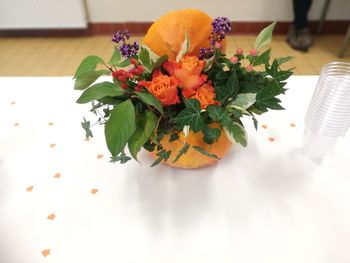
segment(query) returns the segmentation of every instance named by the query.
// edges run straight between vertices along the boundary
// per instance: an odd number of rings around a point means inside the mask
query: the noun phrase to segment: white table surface
[[[163,165],[153,168],[148,167],[152,160],[145,153],[142,157],[143,167],[132,160],[125,165],[108,163],[109,156],[104,140],[102,127],[94,128],[94,138],[90,141],[84,141],[84,132],[80,125],[83,116],[90,117],[87,113],[90,105],[83,106],[74,104],[80,93],[72,89],[73,81],[69,78],[0,78],[0,263],[75,263],[80,262],[117,263],[187,263],[225,262],[312,263],[349,263],[350,257],[350,136],[343,137],[321,164],[315,164],[300,153],[304,128],[303,122],[307,107],[317,81],[317,76],[299,76],[290,78],[288,86],[289,90],[282,102],[287,111],[275,111],[259,117],[260,125],[267,124],[267,129],[260,128],[256,133],[251,124],[247,125],[250,145],[244,149],[237,145],[218,165],[193,171],[173,169]],[[41,251],[50,249],[50,254],[44,257]],[[54,220],[46,219],[52,213],[56,214]],[[98,193],[92,194],[90,189],[98,189]],[[297,127],[291,127],[289,123],[295,123]],[[32,185],[32,191],[25,190]],[[272,143],[268,137],[275,139]]]

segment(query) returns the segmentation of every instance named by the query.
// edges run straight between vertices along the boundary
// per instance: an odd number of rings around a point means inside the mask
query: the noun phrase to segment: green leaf
[[[269,80],[262,89],[258,91],[256,98],[256,103],[254,104],[255,108],[263,112],[266,112],[268,108],[269,109],[273,109],[280,110],[285,109],[278,103],[282,102],[277,98],[274,98],[284,92],[283,88],[281,88],[279,84],[274,80]]]
[[[215,142],[219,138],[221,133],[221,129],[219,128],[215,128],[205,127],[205,129],[203,131],[204,136],[203,139],[207,144],[211,144]]]
[[[225,134],[230,141],[234,143],[238,143],[245,147],[247,146],[247,135],[245,130],[243,126],[236,122],[234,122],[230,124],[232,125],[226,126],[225,125],[224,130]]]
[[[122,164],[123,164],[129,161],[130,160],[132,159],[124,153],[126,152],[122,152],[117,156],[109,158],[112,159],[109,161],[113,163],[120,162]]]
[[[128,67],[131,63],[129,58],[126,59],[121,61],[115,64],[115,66],[119,68],[123,68]]]
[[[148,140],[151,135],[154,131],[158,120],[156,115],[152,112],[148,110],[141,115],[136,119],[136,129],[134,133],[131,137],[128,142],[128,146],[130,153],[133,157],[133,158],[137,160],[137,155],[140,150],[142,147]]]
[[[170,137],[169,142],[171,142],[175,141],[179,139],[179,134],[177,133],[172,133]]]
[[[158,156],[160,157],[156,160],[156,161],[152,163],[151,167],[155,167],[154,166],[159,164],[162,160],[167,161],[171,154],[171,151],[162,150],[158,152],[157,155]]]
[[[288,57],[283,57],[277,58],[277,64],[280,65],[281,65],[292,60],[294,58],[290,56],[286,56]]]
[[[140,48],[139,55],[139,59],[145,70],[149,73],[151,73],[153,69],[149,51],[148,49],[141,45]]]
[[[118,96],[120,96],[124,94],[124,90],[122,88],[116,87],[113,83],[109,82],[104,82],[93,85],[84,91],[77,101],[77,103],[81,104],[91,102],[91,101],[100,99],[107,96],[113,97]]]
[[[83,90],[85,89],[97,80],[100,76],[105,75],[109,75],[110,73],[110,71],[106,70],[100,70],[96,71],[91,71],[80,74],[77,78],[76,77],[74,89],[79,90]]]
[[[251,64],[254,66],[258,66],[263,64],[267,64],[269,61],[271,53],[271,49],[268,49],[259,56],[251,57]]]
[[[120,51],[118,47],[114,47],[114,51],[113,54],[108,63],[111,65],[117,66],[116,65],[120,62],[121,58],[121,54]]]
[[[288,79],[293,73],[292,71],[280,71],[277,73],[276,80],[279,81],[284,81]]]
[[[176,157],[173,161],[173,163],[174,163],[180,159],[182,155],[186,154],[190,146],[190,144],[186,143],[180,150]]]
[[[186,108],[179,113],[174,119],[175,122],[179,128],[179,129],[183,129],[184,125],[189,125],[191,129],[195,132],[197,132],[203,129],[204,129],[205,125],[203,117],[201,115],[201,110],[199,101],[195,99],[188,99],[190,100],[185,100]]]
[[[268,26],[261,31],[257,37],[255,43],[255,49],[258,50],[263,47],[270,43],[271,39],[272,39],[272,35],[274,28],[276,24],[276,22],[274,22]]]
[[[223,115],[225,112],[225,108],[222,107],[217,105],[210,105],[207,109],[209,116],[213,121],[220,121],[222,119]]]
[[[215,57],[214,55],[208,59],[204,59],[205,63],[204,70],[202,71],[206,72],[210,69],[214,61]]]
[[[119,104],[112,110],[109,118],[105,125],[105,135],[107,146],[109,150],[113,157],[117,156],[124,148],[132,135],[135,131],[136,127],[135,122],[135,114],[134,107],[130,99]]]
[[[233,97],[238,93],[239,89],[239,83],[237,75],[235,71],[231,71],[229,76],[226,80],[226,82],[220,85],[215,85],[214,90],[215,88],[216,99],[222,103],[220,104],[225,104],[228,98]]]
[[[88,72],[95,71],[97,64],[104,64],[104,62],[102,58],[97,56],[89,56],[85,58],[84,58],[82,62],[80,64],[73,78],[77,78],[81,75]]]
[[[179,62],[183,56],[187,54],[190,47],[190,40],[188,36],[187,32],[185,32],[185,38],[181,46],[181,50],[180,51],[177,55],[176,57],[176,61]]]
[[[209,153],[200,147],[198,146],[192,146],[193,149],[206,156],[212,158],[220,160],[218,159],[220,159],[217,155],[210,153]]]
[[[233,101],[234,105],[236,105],[244,109],[246,109],[248,108],[255,103],[256,99],[256,93],[240,93],[242,94],[238,94],[235,100]]]
[[[82,119],[85,121],[81,122],[81,126],[82,126],[86,133],[86,138],[93,137],[93,135],[90,129],[90,122],[85,119],[85,117]]]
[[[151,94],[146,92],[137,92],[136,94],[139,98],[142,101],[148,105],[154,106],[161,114],[164,114],[162,105],[161,105],[160,101]]]

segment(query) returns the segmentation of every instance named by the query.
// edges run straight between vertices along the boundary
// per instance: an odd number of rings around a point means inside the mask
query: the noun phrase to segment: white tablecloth
[[[76,105],[75,101],[81,92],[73,91],[73,81],[69,78],[0,78],[0,263],[37,263],[41,262],[60,263],[94,262],[103,263],[160,263],[211,262],[230,263],[234,262],[303,263],[349,263],[350,257],[350,136],[344,137],[319,166],[300,153],[304,128],[303,122],[306,110],[317,81],[317,76],[298,76],[290,79],[288,86],[289,90],[283,100],[286,111],[275,111],[259,117],[260,125],[267,125],[255,132],[252,125],[248,123],[249,145],[246,149],[236,146],[218,165],[193,171],[173,169],[163,165],[153,168],[148,167],[152,160],[145,153],[142,157],[143,166],[132,160],[125,165],[109,163],[109,155],[103,139],[103,127],[95,127],[93,140],[84,141],[84,132],[80,124],[83,116],[93,120],[87,113],[90,105]]]

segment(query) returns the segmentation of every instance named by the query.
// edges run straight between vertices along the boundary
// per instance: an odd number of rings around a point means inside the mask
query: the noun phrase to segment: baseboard
[[[105,35],[111,35],[118,30],[127,29],[130,33],[138,35],[145,34],[152,23],[150,22],[128,22],[126,23],[90,23],[88,29],[41,29],[19,30],[0,30],[0,37],[26,37],[30,36],[47,37],[65,37],[82,36]],[[272,22],[233,22],[231,34],[257,34],[259,31]],[[324,22],[321,34],[345,34],[350,23],[350,20],[330,20]],[[277,23],[275,30],[275,34],[287,34],[290,22],[281,21]],[[318,21],[311,21],[309,24],[310,31],[315,34],[318,26]]]

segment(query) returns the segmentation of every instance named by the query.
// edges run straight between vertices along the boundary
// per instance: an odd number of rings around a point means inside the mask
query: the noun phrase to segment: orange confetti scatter
[[[27,193],[28,192],[31,192],[33,190],[33,186],[30,186],[26,188]]]
[[[295,126],[296,128],[296,124],[294,123],[290,123],[290,126],[294,128]]]
[[[270,137],[267,139],[271,142],[274,142],[275,140],[275,138],[274,137]]]
[[[263,129],[267,129],[267,125],[263,124],[265,125],[261,125],[261,126]]]
[[[49,122],[48,125],[51,126],[55,123],[52,122]]]
[[[50,249],[46,249],[41,252],[41,253],[44,257],[48,257],[46,256],[50,255]]]
[[[88,141],[86,142],[90,141],[90,138],[85,138],[84,141]]]
[[[14,123],[14,126],[19,126],[19,125],[18,121],[17,123]]]
[[[57,145],[53,143],[49,145],[51,146],[49,147],[53,148]]]
[[[47,217],[48,220],[54,220],[56,216],[53,212],[52,214],[51,214],[48,216]]]
[[[56,173],[54,176],[54,178],[58,178],[57,179],[61,177],[61,174],[60,173]]]
[[[97,159],[99,159],[103,158],[103,155],[102,154],[98,154],[97,157]]]
[[[91,193],[94,195],[100,190],[97,189],[91,189]]]
[[[10,103],[12,104],[10,105],[15,105],[17,103],[14,101]]]

